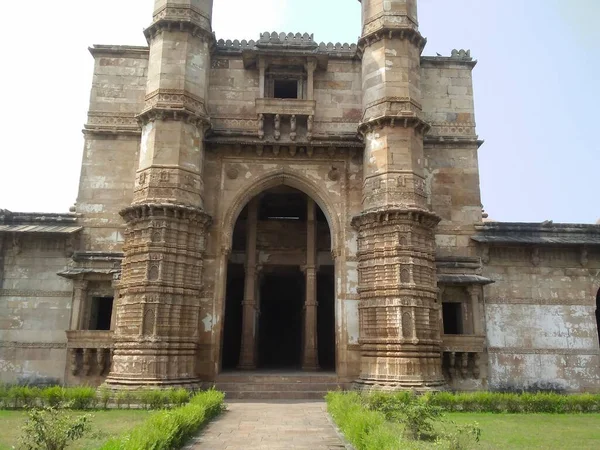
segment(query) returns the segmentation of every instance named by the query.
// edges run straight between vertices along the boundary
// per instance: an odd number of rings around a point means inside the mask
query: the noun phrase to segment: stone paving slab
[[[223,450],[248,449],[271,450],[285,449],[336,450],[347,448],[334,428],[327,415],[325,402],[319,401],[291,401],[277,401],[229,402],[227,411],[214,421],[186,447],[186,450]]]

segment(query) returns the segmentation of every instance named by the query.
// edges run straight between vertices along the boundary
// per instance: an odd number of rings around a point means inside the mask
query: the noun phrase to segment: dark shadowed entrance
[[[297,369],[301,368],[302,346],[302,332],[304,296],[304,275],[297,267],[277,267],[270,273],[264,275],[261,284],[261,312],[259,320],[258,368],[270,369]]]
[[[314,201],[302,192],[287,186],[280,186],[266,191],[251,200],[241,213],[235,225],[228,268],[225,315],[222,346],[222,369],[227,370],[237,369],[246,370],[265,369],[288,370],[335,370],[335,303],[334,263],[331,253],[331,235],[325,215]]]

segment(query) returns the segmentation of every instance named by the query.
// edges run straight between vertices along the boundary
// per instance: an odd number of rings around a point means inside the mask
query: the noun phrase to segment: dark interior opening
[[[114,298],[112,297],[94,297],[92,299],[90,319],[90,330],[102,330],[106,331],[110,330]]]
[[[274,80],[274,98],[285,99],[298,99],[298,80]]]
[[[324,266],[317,276],[317,299],[318,303],[317,316],[317,336],[319,365],[322,370],[335,370],[335,306],[334,302],[335,296],[334,266]]]
[[[599,342],[600,344],[600,290],[599,288],[596,298],[596,312],[595,310],[597,329]]]
[[[296,267],[292,269],[281,267],[263,275],[260,287],[260,308],[258,354],[260,368],[279,369],[298,369],[301,365],[303,310],[305,286],[303,273]]]
[[[444,330],[444,334],[451,335],[463,334],[462,307],[462,303],[452,303],[446,302],[442,304],[443,318]]]
[[[222,357],[222,369],[227,370],[232,370],[236,368],[238,364],[240,355],[242,328],[243,308],[242,303],[244,295],[245,273],[243,264],[228,264],[226,292],[226,301],[223,336]]]

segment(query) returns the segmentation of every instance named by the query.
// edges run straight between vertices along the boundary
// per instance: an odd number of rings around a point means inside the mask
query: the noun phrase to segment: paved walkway
[[[277,450],[282,449],[338,450],[346,448],[327,417],[325,402],[295,401],[281,401],[228,402],[228,410],[208,426],[186,449],[191,450],[225,450],[244,449]]]

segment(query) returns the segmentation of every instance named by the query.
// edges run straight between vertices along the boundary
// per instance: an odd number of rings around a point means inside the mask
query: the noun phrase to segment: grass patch
[[[399,415],[409,415],[404,405],[416,401],[410,394],[378,394],[363,396],[357,393],[336,393],[327,394],[328,410],[340,429],[357,450],[448,449],[465,449],[469,448],[490,449],[596,449],[600,440],[600,413],[580,414],[564,413],[564,407],[555,408],[555,404],[582,404],[560,399],[555,401],[553,396],[549,402],[542,401],[548,397],[539,397],[530,402],[531,397],[525,396],[523,400],[512,396],[508,399],[520,405],[531,404],[551,409],[554,413],[526,413],[526,408],[515,408],[520,414],[512,414],[497,412],[460,412],[445,413],[442,421],[432,418],[434,437],[430,440],[408,440],[405,426],[406,420]],[[472,435],[474,423],[481,434],[477,444]],[[417,401],[433,403],[436,396],[424,396]],[[501,408],[489,407],[495,411]]]
[[[121,436],[110,440],[99,449],[103,450],[164,450],[180,448],[203,426],[223,411],[224,405],[224,394],[214,390],[210,390],[195,395],[187,405],[178,408],[154,413],[147,421]]]
[[[142,410],[113,410],[109,411],[95,411],[91,412],[93,417],[91,421],[92,428],[92,432],[84,438],[73,443],[69,448],[75,450],[87,450],[97,448],[110,439],[130,430],[146,421],[154,412]],[[23,426],[27,417],[27,411],[12,411],[0,410],[0,450],[7,450],[12,449],[12,446],[16,446]],[[80,413],[74,412],[73,415],[76,416]]]

